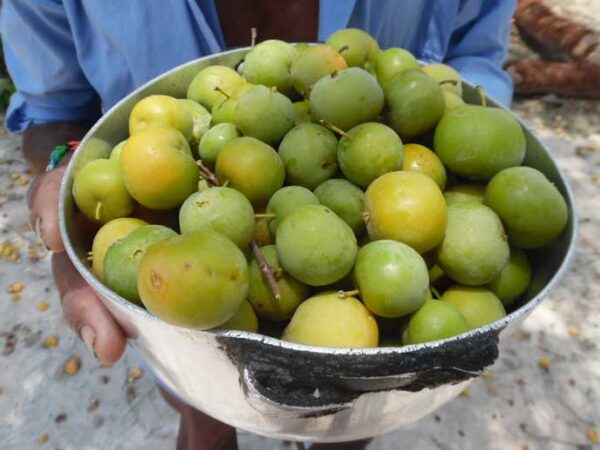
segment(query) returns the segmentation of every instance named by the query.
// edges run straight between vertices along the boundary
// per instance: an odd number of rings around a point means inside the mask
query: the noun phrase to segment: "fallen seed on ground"
[[[46,311],[49,307],[49,303],[45,301],[40,301],[37,306],[39,311]]]
[[[129,372],[127,381],[130,382],[134,381],[139,378],[143,375],[143,370],[139,367],[133,367]]]
[[[42,434],[39,438],[39,443],[44,444],[48,441],[49,437],[48,434]]]
[[[23,291],[24,287],[25,287],[23,283],[19,282],[14,282],[16,283],[11,284],[8,291],[10,293],[19,293]]]
[[[15,180],[19,179],[21,175],[17,172],[13,172],[11,173],[11,177],[14,181]]]
[[[459,395],[465,397],[470,397],[470,392],[469,388],[465,388]]]
[[[539,359],[538,363],[540,367],[548,371],[552,361],[549,357],[543,357]]]
[[[580,335],[580,329],[574,326],[570,326],[568,329],[568,334],[573,337],[576,337]]]
[[[75,375],[80,369],[81,365],[81,363],[80,358],[74,356],[70,358],[69,358],[65,364],[63,368],[64,375],[65,374],[71,376]]]
[[[589,441],[595,444],[600,442],[600,440],[599,436],[597,432],[594,428],[590,427],[586,430],[586,434],[587,436]]]
[[[53,348],[57,346],[59,342],[59,338],[56,336],[55,335],[48,337],[44,342],[44,347],[49,348]]]
[[[17,181],[21,186],[25,186],[25,185],[29,184],[30,180],[31,179],[24,177],[22,177],[17,180]]]

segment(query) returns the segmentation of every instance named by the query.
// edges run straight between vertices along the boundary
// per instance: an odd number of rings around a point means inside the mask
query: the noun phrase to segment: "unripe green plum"
[[[276,241],[278,258],[283,268],[295,278],[306,284],[313,286],[322,286],[336,282],[348,274],[352,268],[357,255],[357,242],[352,229],[329,209],[321,205],[308,205],[298,209],[284,219],[277,228]]]
[[[152,209],[171,209],[179,206],[191,194],[197,190],[199,175],[198,167],[193,157],[187,142],[181,133],[172,128],[152,127],[141,131],[131,136],[123,149],[119,160],[125,185],[132,197],[142,205]]]
[[[507,316],[502,303],[489,289],[481,287],[471,287],[455,285],[447,289],[442,296],[441,301],[452,305],[459,310],[466,322],[469,330],[479,328]]]
[[[230,141],[220,150],[216,163],[216,173],[221,183],[229,181],[231,187],[238,190],[244,194],[254,206],[264,205],[275,192],[283,186],[285,176],[284,165],[279,156],[272,147],[252,137],[240,137]]]
[[[498,108],[473,105],[465,105],[446,112],[440,121],[435,131],[434,138],[434,150],[448,169],[460,176],[471,179],[482,180],[487,180],[502,170],[511,167],[520,165],[524,159],[526,146],[525,137],[520,124],[509,112]]]
[[[269,228],[272,234],[276,234],[277,227],[288,215],[303,206],[313,204],[319,204],[318,198],[309,190],[300,186],[286,186],[275,192],[268,202],[266,210],[267,214],[274,214],[276,217],[269,219]]]
[[[443,191],[446,185],[447,177],[445,169],[441,161],[434,152],[424,146],[417,144],[406,144],[404,147],[404,155],[402,169],[406,171],[421,173],[431,178],[439,187]]]
[[[235,119],[234,115],[237,105],[237,101],[241,95],[254,86],[252,83],[242,82],[232,89],[232,93],[225,100],[215,103],[211,111],[212,117],[211,123],[214,125],[222,123],[234,123]]]
[[[383,174],[401,169],[404,154],[402,142],[398,135],[389,126],[372,122],[359,125],[351,129],[340,139],[337,149],[337,157],[340,168],[348,180],[362,187],[366,187],[374,180]]]
[[[112,244],[106,253],[103,265],[103,271],[105,278],[105,282],[113,291],[132,302],[141,305],[137,287],[137,277],[139,264],[148,247],[167,238],[178,235],[169,228],[159,225],[145,225],[131,231],[128,235]]]
[[[202,137],[210,127],[211,119],[211,115],[209,111],[200,104],[188,99],[179,99],[178,102],[187,110],[191,117],[193,122],[192,135],[190,141],[190,146],[192,153],[196,156],[198,155],[197,148],[198,150],[198,145]]]
[[[225,237],[212,231],[202,231],[168,238],[149,247],[140,262],[138,276],[138,292],[145,307],[156,316],[168,322],[181,326],[202,329],[214,328],[223,324],[233,316],[246,298],[249,280],[247,263],[243,253],[235,244]]]
[[[414,249],[400,242],[388,240],[380,240],[368,244],[359,250],[354,270],[354,277],[357,288],[360,292],[361,298],[369,310],[380,317],[396,318],[402,317],[415,311],[424,303],[429,287],[429,280],[427,267],[423,259]]]
[[[97,159],[87,163],[75,176],[72,191],[75,202],[80,211],[89,219],[98,223],[105,223],[117,218],[129,215],[133,210],[135,203],[127,189],[123,179],[123,175],[118,161],[106,159]]]
[[[484,203],[485,185],[481,184],[461,184],[453,187],[444,192],[444,196],[448,205],[452,203],[458,202],[473,201],[479,203]]]
[[[377,347],[379,339],[379,333],[375,319],[360,301],[352,297],[343,297],[336,293],[319,294],[304,301],[297,309],[283,334],[282,339],[300,344],[327,347],[354,348],[362,348]]]
[[[403,336],[403,344],[408,345],[436,341],[446,339],[468,331],[468,326],[464,318],[458,309],[452,305],[438,300],[427,300],[420,309],[411,316],[406,332]]]
[[[385,85],[385,97],[389,108],[388,121],[391,127],[402,137],[411,137],[423,134],[433,129],[440,120],[445,111],[445,102],[443,92],[436,81],[418,70],[414,69],[397,74]]]
[[[497,215],[489,208],[482,204],[474,202],[459,202],[448,205],[448,223],[444,237],[437,250],[436,262],[446,274],[459,283],[470,286],[475,286],[489,283],[497,277],[508,262],[509,254],[508,241],[501,222]]]
[[[378,81],[381,86],[385,86],[390,81],[394,75],[413,69],[417,69],[419,66],[418,62],[411,52],[401,48],[389,48],[378,53],[374,60],[373,69],[376,75]]]
[[[243,79],[236,71],[229,67],[224,66],[214,65],[202,69],[194,78],[190,84],[187,91],[187,98],[200,104],[211,111],[214,105],[223,101],[232,94],[237,85],[243,83]]]
[[[255,258],[252,259],[249,266],[249,284],[248,299],[254,307],[259,317],[273,321],[282,321],[290,319],[300,303],[307,298],[310,292],[310,288],[305,284],[295,279],[284,271],[281,267],[278,260],[275,245],[269,245],[259,248],[267,263],[274,273],[275,277],[281,296],[280,300],[276,300]]]
[[[198,147],[199,155],[203,162],[210,164],[215,164],[218,155],[223,146],[232,140],[241,136],[241,135],[233,123],[221,123],[212,127],[203,135]]]
[[[127,141],[128,140],[123,140],[116,145],[111,152],[109,158],[111,160],[119,161],[121,152],[125,145]]]
[[[362,214],[364,210],[364,193],[361,189],[344,179],[329,179],[320,184],[314,191],[314,193],[320,203],[330,209],[350,226],[357,235],[364,229],[364,222],[362,218]]]
[[[103,269],[105,256],[108,249],[114,242],[125,237],[134,230],[144,225],[148,225],[146,221],[136,218],[125,217],[111,220],[102,226],[95,235],[92,246],[92,271],[99,280],[104,280],[104,271]]]
[[[314,85],[309,99],[311,113],[316,121],[325,121],[345,131],[364,122],[375,121],[383,108],[384,100],[383,92],[374,76],[360,68],[352,67],[341,71],[334,75],[328,75],[322,78]]]
[[[374,60],[380,50],[378,43],[374,38],[364,31],[356,28],[340,29],[333,34],[324,42],[338,51],[345,60],[349,67],[363,67],[366,63]]]
[[[465,103],[463,99],[459,96],[452,92],[450,92],[446,90],[443,91],[445,101],[446,109],[446,111],[465,105]]]
[[[192,139],[194,123],[191,115],[189,109],[178,100],[172,97],[164,95],[151,95],[139,101],[134,107],[131,112],[129,120],[129,130],[130,136],[149,127],[161,126],[173,128],[180,132],[188,142]]]
[[[438,82],[443,90],[453,94],[461,98],[462,96],[462,80],[459,72],[452,67],[448,65],[440,63],[434,63],[432,64],[427,64],[420,68],[420,70],[428,75]],[[452,80],[457,83],[441,83],[448,80]]]
[[[291,65],[291,77],[294,88],[301,94],[307,98],[313,85],[323,77],[347,68],[348,66],[344,59],[333,47],[323,44],[316,44],[307,48],[298,55]]]
[[[255,221],[253,207],[245,196],[237,190],[226,187],[214,187],[202,192],[197,192],[188,197],[182,205],[179,214],[179,223],[182,234],[209,229],[224,235],[241,248],[247,247],[252,239],[254,231]]]
[[[272,39],[261,42],[252,48],[245,57],[243,68],[243,76],[251,83],[263,85],[269,87],[276,87],[278,91],[285,95],[292,94],[292,78],[290,74],[290,70],[293,62],[298,56],[298,52],[294,46],[281,40],[274,40]]]
[[[334,134],[326,128],[317,124],[307,123],[296,126],[285,135],[278,149],[279,154],[284,164],[288,184],[300,185],[309,189],[313,189],[321,183],[334,175],[337,169],[336,155],[338,142]]]
[[[221,329],[242,331],[246,331],[254,333],[258,332],[258,318],[252,306],[248,300],[245,300],[232,318],[219,327]]]
[[[487,286],[501,301],[505,305],[509,305],[526,291],[531,281],[532,271],[530,263],[525,253],[521,250],[511,246],[509,260],[507,264],[501,272],[499,276],[495,279]]]
[[[312,123],[312,117],[310,111],[310,105],[307,99],[302,101],[294,102],[293,104],[295,112],[295,120],[294,124],[297,126],[303,123]]]
[[[285,96],[262,85],[258,85],[251,88],[238,98],[234,114],[234,122],[239,130],[245,135],[256,138],[270,145],[275,145],[280,142],[284,135],[294,126],[295,112],[292,102]]]
[[[511,244],[519,248],[529,249],[542,247],[549,244],[561,234],[568,222],[568,208],[565,200],[556,187],[538,170],[528,167],[514,167],[500,172],[489,182],[485,192],[485,203],[497,213],[505,225]]]

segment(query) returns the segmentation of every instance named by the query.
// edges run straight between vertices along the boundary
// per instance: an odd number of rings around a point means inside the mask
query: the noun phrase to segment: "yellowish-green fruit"
[[[291,213],[303,206],[313,204],[319,204],[318,198],[309,190],[300,186],[286,186],[275,192],[268,202],[266,210],[266,214],[274,214],[274,217],[270,218],[269,223],[269,228],[271,233],[275,234],[279,223],[285,219]]]
[[[327,347],[354,348],[366,348],[378,346],[379,334],[377,324],[373,316],[361,302],[353,297],[344,297],[337,293],[330,293],[315,296],[303,302],[296,311],[284,333],[281,339],[300,344]]]
[[[468,331],[468,326],[460,311],[452,305],[438,300],[426,300],[422,307],[410,317],[408,326],[403,336],[403,343],[406,345],[435,341],[449,338]]]
[[[258,319],[252,306],[248,300],[245,300],[232,318],[219,327],[222,329],[242,331],[246,331],[256,333],[258,330]]]
[[[306,100],[295,102],[294,101],[293,105],[295,113],[295,118],[294,125],[297,126],[304,123],[312,123],[312,117],[310,113],[310,103]]]
[[[314,193],[320,203],[329,208],[350,226],[357,235],[364,229],[364,222],[362,218],[362,214],[364,210],[364,193],[361,189],[344,179],[329,179],[320,184],[314,191]]]
[[[180,101],[172,97],[164,95],[151,95],[139,101],[134,107],[131,112],[129,120],[129,131],[131,136],[149,127],[170,127],[175,129],[181,133],[188,142],[192,139],[194,124],[190,110]]]
[[[273,321],[282,321],[291,318],[298,305],[309,296],[310,288],[306,285],[295,279],[283,270],[277,257],[276,249],[274,245],[270,245],[259,248],[269,266],[274,273],[275,277],[281,296],[280,300],[276,300],[255,258],[251,260],[249,267],[250,284],[249,285],[248,298],[254,307],[258,315],[262,318]]]
[[[374,60],[373,69],[381,86],[385,86],[390,81],[394,75],[413,69],[417,69],[419,66],[418,62],[414,56],[407,50],[400,48],[389,48],[378,53]]]
[[[401,171],[387,173],[375,180],[368,188],[365,195],[365,217],[368,233],[372,240],[390,239],[402,242],[410,246],[420,253],[424,253],[434,248],[442,239],[446,228],[447,218],[447,208],[443,195],[436,183],[430,178],[420,173]]]
[[[192,119],[192,135],[190,139],[190,145],[194,156],[198,156],[198,145],[201,139],[210,127],[211,121],[211,114],[207,109],[198,103],[188,99],[179,99],[178,102],[182,105],[185,110],[187,110]]]
[[[321,78],[347,68],[348,66],[344,59],[333,47],[323,44],[316,44],[307,48],[299,54],[297,58],[292,63],[290,71],[293,85],[297,92],[298,92],[307,98],[313,85]]]
[[[452,67],[448,65],[439,63],[435,63],[433,64],[427,64],[420,68],[420,70],[436,80],[440,85],[443,90],[451,93],[459,97],[462,97],[462,86],[460,74]],[[442,83],[449,80],[456,82],[454,83]]]
[[[119,161],[120,155],[123,148],[127,140],[123,140],[116,145],[111,152],[110,155],[109,159]]]
[[[463,99],[459,96],[452,92],[446,91],[448,90],[443,90],[444,98],[445,99],[446,111],[454,109],[461,106],[465,105],[465,103]]]
[[[488,288],[501,300],[504,305],[509,305],[526,291],[531,281],[532,271],[530,263],[525,253],[521,250],[511,246],[509,260],[507,264],[501,272],[499,276],[488,285]]]
[[[444,196],[448,205],[458,202],[472,201],[483,204],[485,192],[485,185],[481,184],[461,184],[448,189],[444,192]]]
[[[169,209],[177,207],[191,194],[197,190],[199,174],[196,162],[193,158],[188,144],[183,135],[174,129],[161,127],[153,127],[141,131],[130,137],[122,151],[120,160],[125,186],[134,199],[144,206],[154,209]]]
[[[134,230],[144,225],[148,225],[146,221],[135,218],[124,217],[111,220],[102,226],[95,235],[92,246],[92,271],[98,279],[103,280],[104,278],[103,266],[106,253],[111,244],[124,237]]]
[[[148,310],[161,319],[180,326],[202,329],[214,328],[223,324],[233,316],[246,298],[248,287],[248,267],[243,253],[234,243],[220,234],[210,231],[204,231],[168,238],[149,247],[140,262],[138,277],[138,289],[141,300]]]
[[[345,60],[349,67],[362,67],[369,62],[372,62],[380,51],[379,45],[375,39],[363,30],[355,28],[348,28],[339,30],[332,34],[324,43],[329,45],[338,51]]]
[[[241,135],[233,123],[221,123],[212,127],[203,135],[198,147],[199,155],[203,162],[210,164],[215,164],[218,154],[225,144]]]
[[[417,144],[405,144],[402,170],[420,173],[431,178],[439,187],[443,191],[445,187],[447,178],[446,171],[441,161],[434,152],[424,146]]]
[[[118,161],[106,159],[98,159],[89,162],[78,171],[74,179],[72,191],[75,202],[80,211],[89,219],[98,223],[105,223],[116,218],[128,216],[133,210],[135,203],[124,182],[124,177]]]
[[[235,88],[245,80],[234,70],[227,66],[214,65],[202,69],[194,78],[190,84],[187,91],[187,98],[200,104],[211,111],[214,105],[225,100],[227,96],[231,96]]]
[[[286,42],[279,40],[271,39],[259,43],[248,52],[244,59],[243,72],[245,78],[252,83],[275,88],[284,95],[289,95],[293,92],[292,83],[291,68],[292,64],[299,54],[296,48],[292,45]]]
[[[214,125],[224,123],[229,123],[233,124],[235,119],[234,118],[235,109],[237,106],[237,100],[247,91],[255,85],[250,83],[242,82],[236,86],[225,100],[216,102],[211,111],[212,117],[212,124]]]
[[[466,322],[469,329],[473,329],[481,327],[507,316],[501,301],[488,289],[481,287],[471,287],[455,285],[447,289],[442,296],[441,301],[452,305],[460,311]]]

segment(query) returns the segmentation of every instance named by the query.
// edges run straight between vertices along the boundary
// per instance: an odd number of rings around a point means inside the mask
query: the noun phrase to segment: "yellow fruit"
[[[188,141],[192,140],[194,123],[189,110],[184,105],[176,99],[172,97],[164,95],[151,95],[139,101],[134,107],[131,112],[129,120],[129,131],[131,135],[149,127],[160,126],[164,126],[173,128],[179,131],[185,138]]]
[[[405,144],[404,147],[403,170],[420,173],[429,177],[437,184],[442,191],[444,190],[446,183],[447,177],[445,169],[441,161],[434,152],[424,146],[417,144]]]
[[[232,318],[219,327],[222,329],[244,331],[256,333],[258,330],[258,319],[252,306],[248,300],[245,300]]]

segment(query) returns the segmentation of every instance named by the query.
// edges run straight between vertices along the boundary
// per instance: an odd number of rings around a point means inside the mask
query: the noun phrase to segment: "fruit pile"
[[[337,31],[325,44],[293,45],[277,40],[264,41],[250,49],[238,71],[221,65],[201,69],[188,87],[186,100],[156,94],[138,101],[129,117],[129,138],[115,147],[109,158],[91,161],[75,174],[73,196],[81,214],[101,226],[94,237],[91,255],[93,273],[112,290],[168,322],[185,327],[234,329],[271,334],[296,343],[334,347],[369,347],[413,344],[447,338],[501,319],[510,305],[527,290],[533,272],[526,251],[551,244],[566,227],[568,213],[565,200],[543,173],[522,165],[527,143],[519,122],[507,111],[485,105],[470,105],[463,102],[460,74],[444,64],[420,65],[410,52],[396,47],[381,51],[375,39],[358,29]]]

